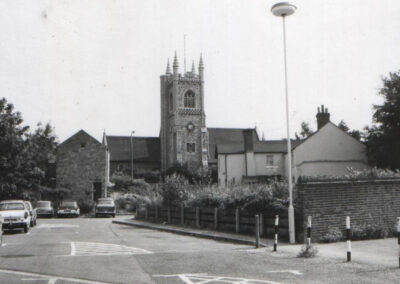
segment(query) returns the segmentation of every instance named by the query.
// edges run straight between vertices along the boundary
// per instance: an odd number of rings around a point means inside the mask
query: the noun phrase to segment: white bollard
[[[310,247],[311,245],[311,233],[312,221],[312,217],[310,216],[308,216],[307,229],[307,247]]]
[[[279,228],[278,229],[279,223],[279,215],[276,215],[275,218],[274,233],[275,233],[274,240],[274,246],[273,251],[277,251],[278,240],[278,236]]]
[[[397,236],[398,240],[399,252],[399,269],[400,267],[400,217],[397,217]]]
[[[351,233],[350,218],[348,215],[346,218],[346,228],[347,246],[347,261],[350,262],[351,260]]]

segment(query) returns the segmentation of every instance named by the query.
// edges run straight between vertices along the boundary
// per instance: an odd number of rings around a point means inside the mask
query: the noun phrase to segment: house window
[[[82,149],[83,148],[86,147],[86,143],[84,142],[83,141],[80,145]]]
[[[273,155],[267,155],[266,158],[266,165],[268,166],[272,166],[274,165],[274,161],[273,157],[274,159]]]
[[[192,153],[196,152],[195,151],[195,143],[187,143],[187,152]]]
[[[185,93],[184,98],[184,107],[187,108],[195,108],[195,94],[191,91],[189,91]]]

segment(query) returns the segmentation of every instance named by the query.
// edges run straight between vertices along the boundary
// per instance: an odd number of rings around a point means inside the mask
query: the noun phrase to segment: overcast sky
[[[0,97],[6,97],[22,114],[26,124],[33,126],[38,122],[51,121],[61,142],[82,128],[100,140],[104,128],[109,135],[129,135],[133,129],[138,136],[158,136],[160,125],[160,77],[165,71],[167,61],[177,51],[182,73],[183,69],[183,34],[187,35],[187,64],[189,68],[193,59],[197,67],[200,53],[202,52],[205,66],[205,104],[208,127],[252,127],[256,124],[267,139],[280,139],[286,135],[283,65],[282,20],[270,14],[270,7],[278,1],[244,0],[125,0],[26,1],[11,0],[0,2]],[[328,108],[333,122],[337,123],[343,118],[351,128],[360,129],[371,123],[372,105],[383,101],[376,93],[381,85],[381,77],[400,69],[400,1],[352,0],[332,1],[309,0],[291,2],[299,7],[295,14],[287,18],[288,65],[291,133],[299,130],[301,121],[309,122],[312,129],[316,128],[316,108],[323,103]]]

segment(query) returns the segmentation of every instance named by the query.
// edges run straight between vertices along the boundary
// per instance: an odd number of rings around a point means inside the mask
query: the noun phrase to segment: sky
[[[6,97],[22,115],[25,123],[34,128],[38,122],[51,122],[61,142],[82,128],[99,140],[104,129],[108,135],[128,135],[135,130],[135,136],[158,136],[160,128],[160,75],[165,73],[167,61],[177,52],[182,74],[184,58],[184,37],[186,33],[186,50],[187,70],[194,59],[196,69],[202,52],[205,68],[205,102],[206,122],[208,127],[256,127],[268,139],[280,139],[286,136],[282,20],[272,15],[269,8],[278,1],[254,0],[114,0],[36,1],[6,0],[0,2],[0,97]],[[286,19],[289,99],[289,117],[291,133],[299,132],[301,122],[306,121],[315,131],[317,107],[323,104],[328,108],[334,123],[344,120],[351,129],[360,129],[372,123],[373,105],[382,103],[382,98],[377,95],[382,84],[381,77],[400,70],[400,0],[308,0],[290,2],[298,7],[296,13]]]

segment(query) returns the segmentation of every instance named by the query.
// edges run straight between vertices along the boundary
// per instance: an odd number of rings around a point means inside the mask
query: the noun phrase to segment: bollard
[[[200,228],[200,212],[199,207],[196,207],[196,227],[199,228]]]
[[[167,209],[167,221],[170,225],[171,221],[171,210],[169,206]]]
[[[0,249],[2,246],[2,233],[3,235],[2,225],[4,221],[4,220],[1,214],[0,216]]]
[[[158,220],[158,206],[155,206],[155,219]]]
[[[399,253],[399,269],[400,267],[400,217],[398,217],[397,220],[397,235],[398,239]]]
[[[347,261],[350,262],[351,260],[351,233],[350,218],[348,215],[346,218],[346,227],[347,245]]]
[[[180,217],[181,221],[181,225],[184,225],[184,204],[181,204]]]
[[[214,208],[214,229],[218,229],[218,208]]]
[[[145,219],[148,220],[148,206],[146,203],[145,212]]]
[[[139,217],[138,213],[139,211],[138,210],[139,204],[136,204],[136,211],[135,218],[138,218]]]
[[[277,251],[278,240],[279,224],[279,215],[276,215],[275,218],[274,233],[275,233],[274,240],[274,247],[273,251]]]
[[[307,247],[310,248],[311,246],[311,233],[312,221],[312,217],[310,216],[308,216],[307,229]]]
[[[256,240],[255,244],[256,248],[259,248],[260,239],[260,235],[259,226],[260,225],[259,220],[259,215],[255,215],[255,234]]]
[[[239,233],[239,208],[236,208],[235,215],[235,229],[236,233]]]
[[[262,213],[261,212],[259,219],[260,217],[260,236],[263,236],[264,234],[264,217]]]

